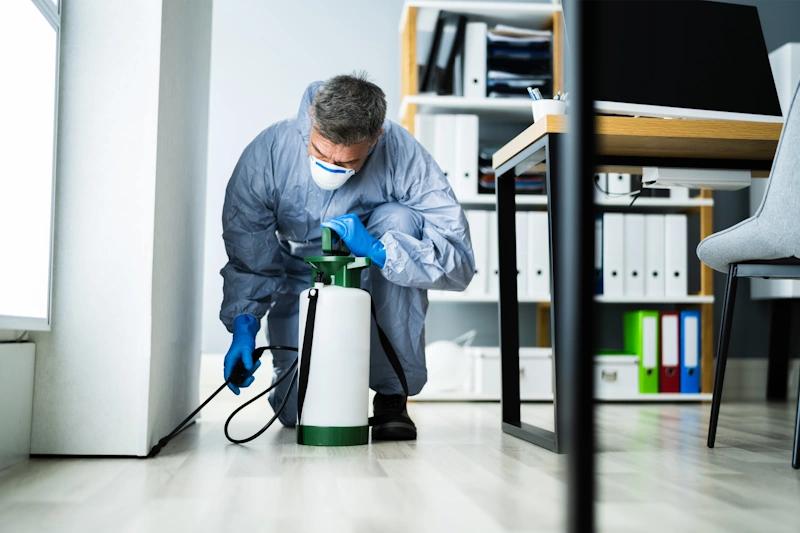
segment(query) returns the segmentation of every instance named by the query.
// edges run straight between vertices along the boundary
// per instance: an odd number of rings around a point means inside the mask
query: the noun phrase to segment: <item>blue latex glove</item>
[[[354,214],[348,214],[334,218],[322,223],[322,227],[327,227],[335,231],[344,241],[347,246],[354,255],[358,257],[369,257],[375,264],[381,268],[385,266],[386,255],[385,248],[382,242],[369,233],[359,218]]]
[[[240,387],[247,387],[254,382],[253,373],[261,366],[261,361],[257,361],[254,366],[253,361],[253,352],[255,349],[255,336],[260,327],[259,321],[252,316],[247,314],[243,314],[238,316],[234,321],[234,327],[232,344],[225,357],[224,362],[224,377],[227,382],[237,362],[241,360],[245,368],[248,372],[247,377]],[[236,394],[240,394],[240,389],[232,383],[228,383],[228,387]]]

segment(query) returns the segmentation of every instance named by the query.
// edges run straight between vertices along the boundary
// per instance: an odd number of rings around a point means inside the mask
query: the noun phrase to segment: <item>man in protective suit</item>
[[[427,289],[465,290],[474,273],[474,259],[465,215],[442,172],[428,152],[404,128],[385,119],[386,103],[384,92],[362,74],[338,76],[307,86],[296,118],[281,121],[265,129],[246,147],[228,183],[223,211],[223,237],[229,261],[222,270],[225,293],[219,317],[234,337],[223,368],[226,380],[240,359],[249,374],[241,386],[250,386],[260,362],[253,364],[252,355],[261,318],[266,315],[270,345],[297,346],[299,294],[311,284],[311,268],[303,258],[321,255],[321,227],[331,227],[356,256],[370,257],[374,264],[362,274],[362,286],[372,294],[378,322],[396,351],[406,378],[409,396],[419,393],[427,379],[424,351],[424,323],[428,305]],[[416,427],[405,410],[406,395],[381,346],[374,323],[371,334],[370,386],[375,391],[374,412],[383,421],[372,428],[372,439],[403,440],[416,439]],[[287,373],[298,354],[288,351],[273,351],[275,380]],[[297,390],[292,390],[279,420],[286,426],[294,427],[297,416]],[[268,399],[276,411],[289,390],[291,379],[284,379]]]

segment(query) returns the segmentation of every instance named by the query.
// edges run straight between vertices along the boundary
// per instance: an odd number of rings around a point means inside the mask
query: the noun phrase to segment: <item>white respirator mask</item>
[[[309,155],[309,160],[312,178],[319,187],[326,190],[334,190],[339,188],[345,184],[355,173],[355,169],[348,169],[332,164],[323,162],[312,155]]]

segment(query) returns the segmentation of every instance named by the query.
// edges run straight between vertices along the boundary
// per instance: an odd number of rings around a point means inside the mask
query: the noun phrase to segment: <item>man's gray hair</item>
[[[365,72],[358,72],[351,75],[338,75],[327,80],[319,87],[312,104],[311,123],[323,137],[335,144],[348,146],[377,138],[382,128],[387,106],[384,92],[376,85],[368,80]]]

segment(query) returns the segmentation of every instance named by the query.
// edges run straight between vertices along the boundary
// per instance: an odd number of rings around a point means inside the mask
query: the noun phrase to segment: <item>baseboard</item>
[[[723,400],[764,400],[766,396],[766,390],[768,367],[768,358],[729,358],[726,367],[723,394]],[[800,375],[800,359],[791,359],[790,363],[787,387],[787,398],[796,400],[798,392],[798,379]]]

